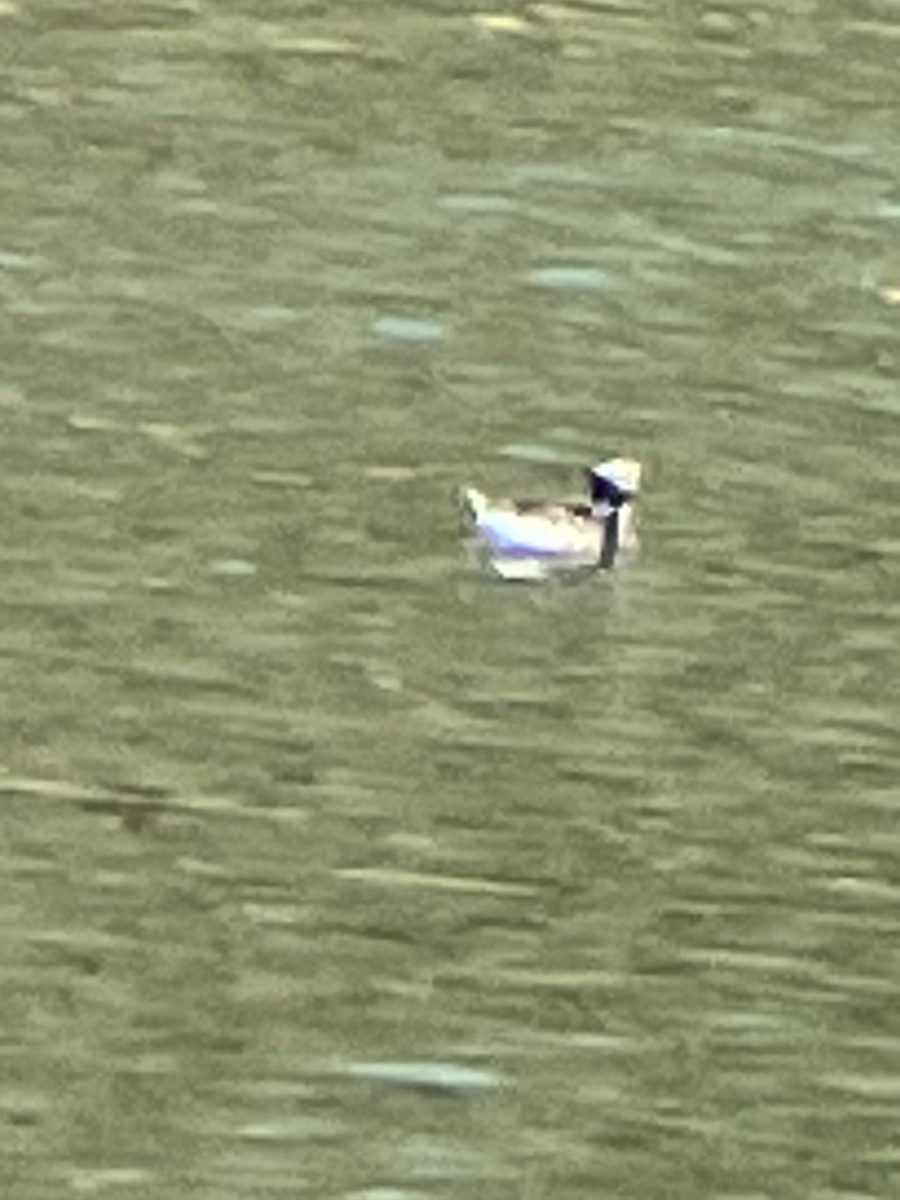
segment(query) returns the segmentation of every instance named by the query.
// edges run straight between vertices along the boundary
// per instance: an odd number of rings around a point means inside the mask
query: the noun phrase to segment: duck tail
[[[474,488],[464,488],[461,493],[461,501],[476,521],[480,519],[489,506],[489,502],[488,498],[485,494]]]

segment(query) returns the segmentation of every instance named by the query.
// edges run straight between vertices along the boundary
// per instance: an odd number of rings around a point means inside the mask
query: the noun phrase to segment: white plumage
[[[621,551],[633,548],[637,541],[634,517],[634,501],[640,486],[641,466],[635,460],[616,458],[598,464],[587,471],[591,495],[586,503],[541,503],[508,499],[493,499],[474,487],[464,489],[463,500],[473,519],[479,545],[497,573],[508,579],[540,579],[555,571],[594,567],[608,568],[613,566]]]

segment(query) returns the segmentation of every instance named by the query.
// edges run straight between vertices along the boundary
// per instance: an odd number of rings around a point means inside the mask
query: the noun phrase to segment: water
[[[317,5],[34,3],[3,5],[0,208],[3,670],[0,887],[0,1191],[11,1200],[64,1196],[566,1197],[854,1199],[897,1195],[900,1081],[897,788],[897,316],[896,16],[888,5],[627,6]],[[507,588],[479,575],[464,553],[455,488],[564,492],[578,483],[575,463],[631,452],[646,462],[642,559],[616,577],[577,587]]]

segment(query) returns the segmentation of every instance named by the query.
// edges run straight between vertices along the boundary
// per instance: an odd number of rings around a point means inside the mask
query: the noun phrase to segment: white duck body
[[[474,488],[467,489],[463,496],[474,520],[479,542],[495,571],[506,579],[540,579],[555,571],[612,566],[621,551],[633,549],[637,542],[633,503],[640,481],[640,465],[633,460],[613,459],[589,469],[592,494],[590,504],[560,504],[540,505],[511,500],[493,500]]]

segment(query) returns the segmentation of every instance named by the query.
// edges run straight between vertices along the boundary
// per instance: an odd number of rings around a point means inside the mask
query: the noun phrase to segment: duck
[[[541,579],[558,570],[589,569],[609,570],[616,565],[622,553],[632,550],[638,545],[634,505],[640,489],[641,465],[637,460],[614,456],[584,470],[588,496],[584,502],[551,502],[506,498],[492,498],[475,487],[463,488],[462,501],[474,525],[477,543],[496,573],[507,579]]]

